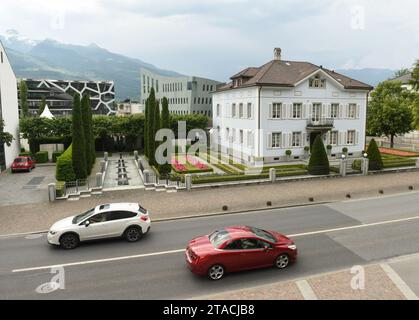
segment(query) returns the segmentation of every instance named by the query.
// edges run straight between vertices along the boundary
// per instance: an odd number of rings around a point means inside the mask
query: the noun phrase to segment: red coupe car
[[[11,166],[11,169],[12,173],[19,171],[26,171],[30,172],[34,167],[35,169],[35,161],[32,157],[28,156],[19,156],[15,158]]]
[[[230,227],[217,230],[209,235],[196,238],[190,241],[185,252],[187,264],[190,270],[197,275],[206,275],[213,280],[219,280],[228,272],[233,272],[275,266],[280,269],[286,268],[292,262],[296,261],[297,255],[297,248],[293,241],[280,233],[273,231],[267,231],[252,227],[242,226]]]

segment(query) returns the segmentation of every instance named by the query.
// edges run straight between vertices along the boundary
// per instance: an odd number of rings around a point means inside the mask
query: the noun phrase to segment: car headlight
[[[54,235],[58,232],[50,230],[49,233],[52,235]]]
[[[295,245],[289,245],[288,248],[292,250],[296,250],[297,248],[298,247],[294,244]]]

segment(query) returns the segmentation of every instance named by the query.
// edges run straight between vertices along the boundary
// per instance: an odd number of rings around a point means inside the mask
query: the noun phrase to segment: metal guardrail
[[[311,119],[307,120],[307,127],[311,128],[328,127],[334,127],[334,119],[332,118],[321,118],[319,119]]]

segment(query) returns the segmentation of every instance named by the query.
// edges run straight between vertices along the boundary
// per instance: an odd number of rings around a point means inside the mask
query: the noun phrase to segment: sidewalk
[[[360,269],[357,265],[353,270],[347,269],[290,281],[282,282],[250,288],[242,290],[238,290],[202,297],[197,297],[194,299],[221,300],[418,300],[418,292],[419,271],[416,266],[419,261],[419,254],[389,260],[383,263],[377,263],[364,266]],[[362,279],[361,272],[363,272],[363,282]]]
[[[56,221],[67,216],[77,214],[101,203],[114,202],[139,202],[150,211],[153,220],[217,213],[221,212],[224,205],[228,206],[228,211],[252,210],[266,208],[268,200],[272,202],[272,207],[277,207],[306,204],[310,202],[309,198],[313,198],[314,202],[335,201],[347,200],[348,193],[354,199],[376,196],[380,196],[379,190],[383,190],[384,195],[409,191],[408,187],[413,186],[415,190],[419,190],[419,172],[404,172],[365,176],[351,176],[343,178],[321,179],[305,181],[283,182],[271,184],[231,187],[186,191],[172,193],[138,190],[126,190],[107,192],[77,201],[69,201],[65,200],[52,203],[47,202],[18,205],[0,206],[0,234],[8,234],[46,230]]]

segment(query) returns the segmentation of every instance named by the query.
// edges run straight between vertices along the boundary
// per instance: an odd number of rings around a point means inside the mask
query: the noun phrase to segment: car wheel
[[[141,239],[142,235],[142,232],[140,228],[138,227],[129,227],[125,232],[125,239],[129,242],[135,242]]]
[[[219,280],[224,276],[225,272],[224,267],[220,265],[213,265],[213,266],[209,268],[208,273],[208,277],[212,280]]]
[[[60,246],[64,249],[68,250],[76,248],[79,244],[79,239],[77,235],[70,233],[69,234],[65,234],[61,236],[60,241]]]
[[[284,269],[285,268],[289,265],[290,261],[289,255],[284,253],[277,257],[277,259],[275,261],[275,266],[280,269]]]

